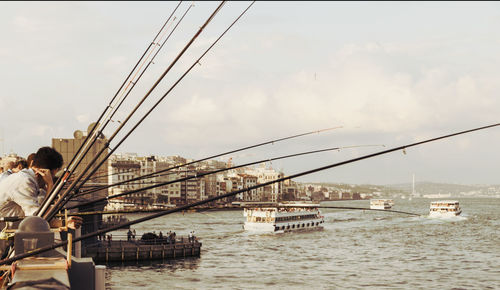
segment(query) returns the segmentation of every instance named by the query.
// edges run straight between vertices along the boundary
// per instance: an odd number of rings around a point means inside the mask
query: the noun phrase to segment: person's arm
[[[16,203],[21,207],[24,212],[25,216],[29,216],[33,215],[35,211],[39,208],[38,197],[38,185],[34,178],[29,178],[24,174],[16,174],[11,176],[3,182],[8,182],[7,186],[9,187],[9,193],[10,199]]]

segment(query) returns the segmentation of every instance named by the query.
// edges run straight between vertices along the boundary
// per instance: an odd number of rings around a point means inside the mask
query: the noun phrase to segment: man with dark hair
[[[53,184],[53,176],[59,171],[63,164],[63,159],[61,154],[51,147],[41,147],[35,154],[30,168],[24,169],[4,180],[0,184],[0,216],[24,216],[33,215],[35,211],[39,208],[39,195],[44,195],[52,190]]]

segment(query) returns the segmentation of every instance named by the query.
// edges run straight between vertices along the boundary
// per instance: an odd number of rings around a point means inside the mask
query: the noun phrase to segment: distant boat
[[[459,205],[459,201],[449,200],[442,200],[438,201],[435,201],[431,202],[430,207],[429,217],[449,217],[456,216],[460,215],[462,211]]]
[[[436,198],[447,198],[451,197],[451,193],[445,194],[438,193],[440,194],[431,194],[425,195],[422,197],[427,198],[433,199]]]
[[[389,209],[394,205],[394,201],[391,199],[371,199],[370,202],[370,209]]]

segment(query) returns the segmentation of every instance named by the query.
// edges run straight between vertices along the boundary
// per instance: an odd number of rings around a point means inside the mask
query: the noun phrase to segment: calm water
[[[279,234],[250,234],[242,230],[243,218],[241,211],[175,214],[135,226],[138,235],[148,231],[173,230],[179,235],[186,235],[193,229],[203,244],[201,258],[150,263],[128,266],[121,265],[107,266],[107,287],[111,289],[218,289],[260,289],[264,288],[281,289],[371,288],[376,289],[384,288],[491,289],[500,289],[500,199],[459,199],[463,211],[460,217],[444,219],[434,219],[371,211],[346,211],[321,209],[325,216],[325,228],[321,231]],[[395,200],[396,204],[393,209],[427,215],[431,199],[415,199],[411,200]],[[324,203],[330,205],[368,207],[369,201]]]

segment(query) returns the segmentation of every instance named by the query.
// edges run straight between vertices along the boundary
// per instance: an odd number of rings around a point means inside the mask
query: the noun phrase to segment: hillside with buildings
[[[132,191],[136,192],[115,198],[109,199],[107,209],[156,208],[183,205],[232,192],[285,177],[285,173],[274,169],[269,165],[264,163],[259,165],[226,170],[234,164],[213,160],[198,162],[179,156],[140,156],[134,153],[113,154],[98,172],[98,178],[91,179],[91,186],[100,186],[115,185],[100,191],[100,195],[114,196]],[[211,206],[223,206],[236,202],[265,201],[269,202],[299,200],[319,202],[329,200],[356,200],[376,197],[387,198],[408,198],[412,192],[412,184],[379,185],[331,183],[302,183],[288,180],[241,193],[212,203]],[[418,182],[415,186],[413,197],[435,198],[458,197],[500,197],[500,185],[464,185]],[[70,139],[54,139],[53,145],[61,151],[66,162],[71,159],[75,146]],[[0,165],[21,158],[15,154],[9,154],[0,159]],[[213,175],[212,171],[221,171]]]

